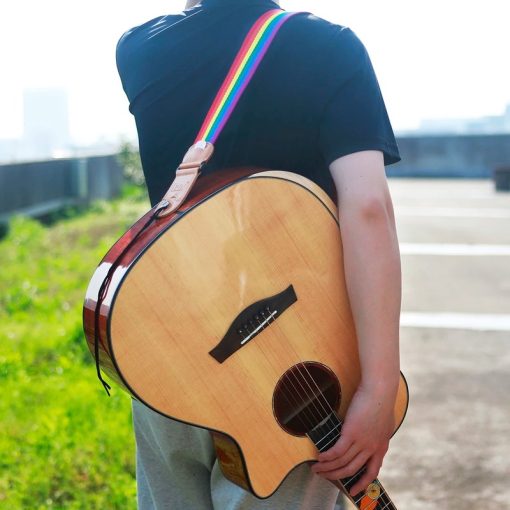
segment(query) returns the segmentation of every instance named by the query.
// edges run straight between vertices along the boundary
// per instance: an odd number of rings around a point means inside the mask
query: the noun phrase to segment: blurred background
[[[129,398],[116,389],[108,400],[99,384],[82,334],[81,309],[85,288],[97,264],[114,241],[149,207],[137,152],[136,130],[115,66],[115,46],[123,32],[156,16],[179,12],[185,4],[174,0],[86,2],[20,0],[0,5],[0,485],[0,509],[135,508],[134,453]],[[387,168],[397,219],[403,266],[402,367],[410,385],[411,401],[406,421],[395,437],[380,476],[398,508],[406,510],[484,508],[510,509],[510,99],[508,4],[503,0],[403,1],[281,0],[284,9],[310,11],[333,22],[351,27],[365,44],[373,62],[402,155],[402,162]]]

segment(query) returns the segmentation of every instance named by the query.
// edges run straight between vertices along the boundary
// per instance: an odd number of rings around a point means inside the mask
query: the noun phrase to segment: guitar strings
[[[317,399],[312,398],[311,401],[312,401],[316,411],[318,411],[319,423],[329,416],[330,414],[335,412],[325,397],[322,393],[317,383],[303,361],[300,358],[291,342],[287,343],[291,348],[293,352],[296,356],[298,360],[296,365],[297,369],[301,376],[303,380],[308,386],[310,390],[313,398],[314,392],[306,376],[301,375],[304,373],[300,370],[300,366],[304,367],[306,373],[311,380],[315,385],[317,389],[319,394]],[[274,316],[269,317],[273,319],[273,323],[281,333],[282,331],[279,325],[280,324],[276,324],[276,320]],[[320,410],[315,404],[315,399],[321,405],[322,409],[326,414],[322,415]],[[300,384],[305,393],[305,396],[310,397],[307,394],[307,390]],[[325,408],[321,401],[321,395],[327,407]],[[296,374],[295,379],[299,381]],[[263,317],[265,317],[262,312]],[[326,408],[329,407],[329,410]]]
[[[310,378],[317,388],[321,397],[322,393],[316,381],[311,374],[308,369],[305,363],[302,361],[295,366],[302,365],[308,374],[309,378]],[[340,480],[339,480],[343,485],[347,485],[366,467],[364,466],[359,470],[348,480],[344,483]],[[335,411],[331,407],[327,399],[324,396],[324,400],[333,413],[335,414]],[[307,379],[303,375],[303,380],[308,383]],[[327,411],[321,403],[322,410]],[[342,420],[339,419],[340,425],[342,425]],[[295,354],[297,354],[294,349],[293,349]],[[274,323],[276,319],[273,318]],[[311,389],[310,385],[308,384],[309,388]],[[363,495],[360,500],[365,496]],[[297,380],[297,375],[296,378]]]
[[[301,359],[296,365],[296,366],[301,377],[311,391],[312,393],[311,403],[318,401],[322,407],[322,411],[327,412],[326,416],[322,417],[321,412],[315,404],[314,405],[316,411],[318,411],[318,416],[314,416],[312,412],[312,418],[319,419],[319,423],[332,414],[336,414],[329,402],[323,394],[317,382],[306,365]],[[361,471],[365,469],[365,465],[350,478],[345,482],[338,480],[344,486],[349,484]],[[310,398],[306,390],[301,383],[297,375],[291,371],[291,373],[304,391],[305,397]],[[308,378],[310,379],[316,387],[318,391],[317,400],[314,396],[314,392],[309,382]],[[365,497],[365,490],[364,492],[358,500],[353,500],[356,505]],[[320,397],[323,397],[323,399],[330,411],[327,410],[322,403]],[[309,374],[307,378],[300,369],[300,365],[304,368],[305,374]],[[299,357],[291,343],[289,343],[295,355]],[[270,315],[269,320],[272,318],[274,324],[276,321],[275,317]],[[391,501],[381,509],[384,510],[389,505],[391,505]],[[375,509],[378,503],[378,500],[374,500],[375,506],[372,508]],[[383,490],[380,494],[385,494],[385,491],[380,484],[378,484]],[[340,426],[342,425],[342,421],[339,418]],[[291,382],[293,388],[296,389],[293,383]],[[267,320],[263,313],[262,311],[262,316]],[[277,326],[281,333],[281,327]],[[327,422],[318,428],[322,428]],[[305,400],[303,399],[303,404],[305,404]],[[289,401],[288,397],[286,396],[287,400]]]
[[[313,410],[309,409],[309,405],[303,395],[295,385],[291,378],[289,377],[282,382],[282,394],[290,405],[293,407],[293,402],[291,402],[291,396],[295,406],[303,405],[303,412],[297,413],[298,420],[304,428],[306,430],[310,430],[316,426],[317,417],[314,415]],[[262,352],[269,364],[274,370],[277,376],[276,367],[273,367],[271,361],[268,357],[266,351],[262,349]],[[306,390],[301,383],[298,377],[295,375],[295,379],[304,391],[304,396],[307,394]],[[267,320],[263,312],[261,312],[262,317]],[[256,320],[261,324],[260,320],[256,317]],[[305,424],[305,417],[307,422]]]
[[[307,378],[300,370],[300,365],[304,367],[305,371],[316,387],[318,391],[318,400],[321,405],[323,411],[327,412],[326,416],[322,417],[320,411],[314,403],[315,410],[319,411],[319,423],[333,414],[336,416],[335,412],[332,408],[328,401],[322,393],[319,386],[304,362],[300,360],[296,365],[301,376],[308,386],[311,391],[313,397],[313,390]],[[360,471],[364,469],[364,466],[354,474],[355,475],[344,484],[341,480],[337,480],[344,486],[346,485],[358,475]],[[299,378],[291,371],[297,381],[305,392],[305,395],[309,398],[305,389],[299,380]],[[331,412],[324,408],[320,399],[321,395],[331,411]],[[290,345],[293,351],[297,356],[296,352],[291,343]],[[273,315],[273,324],[276,320]],[[312,398],[312,404],[316,399]],[[342,422],[339,418],[340,425],[341,427]],[[278,325],[278,328],[281,333],[281,329]],[[364,497],[364,493],[361,498],[358,502]],[[320,427],[321,429],[327,422]],[[316,418],[312,413],[312,417]],[[295,388],[294,384],[291,385]],[[266,317],[262,314],[264,318]]]
[[[301,393],[292,380],[290,374],[282,383],[282,394],[292,407],[291,396],[294,404],[303,406],[303,412],[297,413],[297,418],[305,428],[316,428],[321,421],[326,420],[322,425],[319,425],[319,429],[326,427],[329,420],[334,416],[338,419],[340,427],[343,422],[337,417],[329,402],[323,394],[317,382],[308,369],[307,364],[300,360],[296,365],[300,378],[294,371],[290,371],[290,373],[301,388]],[[345,487],[364,470],[364,466],[346,481],[337,480]],[[362,491],[362,495],[357,499],[351,498],[355,505],[359,507],[359,504],[366,495],[366,491]],[[262,317],[267,321],[277,322],[275,318],[272,314],[267,317],[261,312]],[[367,510],[375,510],[380,501],[378,498],[372,502],[373,506],[367,508]],[[262,350],[263,353],[271,367],[276,372],[276,367],[272,366],[272,362],[268,357],[266,351]],[[393,504],[390,499],[389,501],[379,510],[384,510]],[[325,417],[314,402],[319,402],[323,411],[327,413]],[[310,379],[318,390],[318,394],[316,395],[310,383]],[[311,392],[311,399],[307,389],[302,385],[301,379],[306,384]],[[321,402],[321,396],[331,411],[330,413]],[[386,492],[379,482],[378,484],[382,490],[380,494],[385,496]],[[312,406],[316,409],[317,415],[308,407]],[[291,348],[296,356],[298,355],[291,343]],[[256,317],[257,322],[261,325],[260,320]],[[278,328],[281,333],[281,329],[278,324]],[[304,418],[307,417],[306,424]],[[327,437],[327,435],[321,437]]]
[[[308,386],[311,391],[313,396],[314,392],[306,376],[307,375],[303,376],[301,371],[300,366],[304,367],[305,372],[315,385],[319,393],[317,400],[321,406],[326,415],[322,416],[320,411],[315,404],[315,408],[319,413],[319,422],[326,418],[329,414],[334,413],[334,411],[327,400],[323,395],[318,385],[312,375],[309,371],[306,365],[300,358],[293,346],[289,341],[289,344],[293,352],[296,356],[298,360],[296,364],[297,369],[301,376],[303,380]],[[329,409],[325,408],[320,399],[321,395],[323,397],[324,401]],[[305,392],[305,395],[309,397],[307,394],[307,390],[300,384]],[[282,331],[278,323],[276,326],[281,333]],[[273,315],[273,325],[277,321]],[[295,378],[299,383],[299,380],[296,375]],[[312,403],[313,401],[316,399],[312,399]]]
[[[295,396],[291,393],[293,392],[287,392],[283,390],[284,384],[282,384],[282,393],[288,402],[292,405],[292,403],[289,398],[288,395],[292,395],[293,397]],[[298,413],[298,418],[300,422],[301,420],[301,424],[307,427],[307,424],[305,424],[301,413]],[[344,484],[341,480],[339,480],[342,485],[347,485],[350,481],[356,477],[359,472],[359,470],[355,475]],[[364,493],[358,500],[352,499],[355,504],[358,505],[361,500],[365,497]],[[288,379],[293,389],[296,390],[296,388],[290,378]],[[314,426],[314,422],[309,421],[309,425],[308,426],[313,428]],[[375,505],[372,509],[366,509],[369,510],[373,510],[376,508],[377,504],[377,500],[374,501]],[[300,402],[295,399],[297,398],[293,398],[294,402],[294,403],[299,404]],[[306,403],[303,399],[301,403],[306,405],[305,406],[304,410],[305,409],[307,408]],[[299,381],[296,376],[297,381],[298,380],[299,383]],[[313,415],[311,417],[315,418]],[[383,491],[381,494],[384,493]]]
[[[298,362],[296,365],[297,369],[301,376],[303,381],[306,383],[311,391],[312,399],[298,377],[292,370],[290,372],[301,387],[306,398],[310,399],[310,403],[319,414],[315,417],[311,408],[310,411],[312,416],[316,421],[318,418],[317,426],[322,421],[327,418],[330,413],[324,407],[320,401],[322,394],[317,384],[316,385],[319,391],[318,398],[314,398],[314,393],[306,377],[301,374],[300,365],[304,366],[310,378],[313,380],[313,377],[308,370],[305,365],[300,359],[292,345],[290,344],[294,354],[298,357]],[[261,312],[262,317],[266,320],[273,320],[273,325],[276,321],[275,317],[270,314],[268,319],[265,317],[264,312]],[[316,399],[321,405],[322,409],[326,414],[323,416],[320,410],[315,403]],[[299,389],[297,393],[302,399],[304,405],[306,402],[305,398],[299,395]],[[281,328],[277,325],[279,331],[281,332]],[[327,401],[324,396],[324,399],[328,405]],[[296,389],[293,383],[292,386]],[[306,409],[309,406],[305,406]],[[334,411],[330,408],[332,412]]]
[[[286,383],[282,382],[282,393],[287,401],[291,406],[295,405],[306,404],[303,398],[300,403],[298,399],[299,391],[296,391],[296,394],[293,393],[290,388],[286,389],[291,391],[285,391],[285,384]],[[314,419],[313,412],[311,415],[311,420],[309,415],[307,416],[308,420],[308,424],[304,422],[304,418],[301,414],[306,414],[306,410],[308,406],[305,405],[303,412],[297,414],[299,420],[305,429],[306,430],[313,428]],[[266,358],[269,364],[274,370],[275,374],[278,375],[276,367],[272,367],[272,364],[267,355],[266,351],[262,349],[261,351]],[[292,381],[289,379],[292,389],[297,390]],[[294,404],[290,401],[289,395],[293,396]],[[258,318],[259,317],[255,317],[260,326],[262,324]],[[261,314],[265,320],[265,317],[261,311]]]
[[[313,416],[313,410],[310,410],[315,421],[318,420],[314,428],[326,419],[326,424],[328,416],[335,414],[335,412],[323,394],[314,378],[306,365],[300,358],[291,343],[289,343],[298,360],[296,367],[302,379],[306,384],[311,392],[312,398],[307,394],[307,390],[303,386],[297,375],[292,370],[291,373],[304,391],[304,395],[311,400],[311,404],[317,412],[318,416]],[[314,391],[310,384],[308,378],[316,385],[318,392],[317,398],[314,398]],[[322,414],[320,409],[316,406],[316,400],[319,404],[326,415]],[[321,400],[321,396],[329,409],[325,408]],[[304,367],[305,371],[305,376],[302,371],[300,367]],[[276,321],[274,315],[272,318],[274,324]],[[319,426],[319,431],[326,425]],[[278,330],[281,332],[281,328],[277,325]],[[306,374],[309,374],[307,379]]]
[[[380,496],[387,494],[382,485],[378,484],[382,490],[378,498],[372,502],[374,506],[370,508],[367,507],[366,510],[375,510],[379,502]],[[359,507],[359,504],[366,495],[365,491],[357,500],[351,496],[351,498],[355,505]],[[288,396],[289,394],[292,395],[292,392],[288,393],[282,389],[282,393],[288,402],[292,404]],[[359,471],[345,483],[339,480],[342,485],[346,485],[358,475]],[[298,418],[302,425],[306,426],[303,420],[301,413],[298,413]],[[388,503],[383,507],[379,510],[384,510],[393,503],[389,500]],[[293,383],[289,380],[293,388],[296,389]],[[299,403],[294,397],[294,401],[297,405]],[[302,401],[303,405],[306,402]],[[311,422],[310,425],[314,425]]]
[[[310,422],[308,427],[313,428],[318,417],[319,421],[319,424],[325,417],[321,417],[320,410],[317,418],[313,413],[313,410],[307,408],[310,406],[306,404],[306,399],[301,395],[305,394],[304,395],[309,398],[306,390],[301,383],[298,377],[291,371],[291,373],[303,391],[303,393],[301,394],[292,381],[289,376],[288,380],[296,392],[297,397],[301,397],[301,403],[305,405],[303,413],[308,409],[308,413],[311,418]],[[264,319],[267,320],[273,319],[273,323],[277,320],[273,317],[269,316],[269,319],[265,316],[263,310],[261,314]],[[318,409],[314,403],[315,398],[311,398],[311,402],[314,406],[317,411]],[[303,376],[303,380],[307,380]],[[298,355],[297,354],[294,350],[294,354]],[[298,362],[296,366],[300,365]],[[298,401],[295,402],[299,403]],[[292,392],[289,393],[292,394]]]

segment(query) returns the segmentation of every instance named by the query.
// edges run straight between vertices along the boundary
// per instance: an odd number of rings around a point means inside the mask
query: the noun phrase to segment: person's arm
[[[313,471],[327,479],[336,480],[352,476],[366,463],[367,469],[363,477],[352,487],[351,494],[355,495],[367,487],[370,482],[377,477],[394,428],[393,412],[399,380],[399,323],[401,300],[401,278],[400,257],[392,203],[386,179],[382,151],[363,151],[339,158],[329,166],[337,189],[340,226],[342,236],[346,282],[358,339],[361,368],[361,382],[353,398],[344,421],[341,437],[333,447],[319,455],[317,463],[312,467]]]

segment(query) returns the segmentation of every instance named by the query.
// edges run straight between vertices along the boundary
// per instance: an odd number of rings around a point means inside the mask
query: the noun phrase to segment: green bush
[[[7,233],[0,243],[0,410],[0,509],[135,509],[134,449],[129,397],[115,387],[109,399],[96,377],[93,360],[88,351],[82,330],[82,302],[88,282],[101,258],[114,241],[149,207],[147,203],[133,200],[122,200],[117,202],[97,204],[85,213],[46,227],[33,220],[18,217],[11,222]]]
[[[139,152],[130,142],[126,141],[121,144],[117,158],[119,163],[122,167],[125,181],[136,186],[145,188],[145,180],[142,168]]]

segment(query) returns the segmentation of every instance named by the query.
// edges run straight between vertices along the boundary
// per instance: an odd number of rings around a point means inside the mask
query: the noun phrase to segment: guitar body
[[[167,218],[157,219],[117,261],[117,257],[141,228],[143,217],[115,244],[97,269],[88,289],[84,310],[85,333],[92,353],[98,324],[100,367],[136,398],[163,415],[211,430],[223,471],[228,478],[262,498],[270,496],[296,465],[316,459],[317,449],[305,431],[314,414],[320,419],[333,409],[342,418],[361,379],[356,335],[344,279],[341,240],[336,208],[330,198],[310,180],[288,172],[239,169],[202,183],[183,209]],[[395,431],[404,419],[408,400],[407,387],[402,376],[395,409]],[[96,316],[99,288],[113,262],[117,265]],[[318,383],[310,378],[317,372]]]

